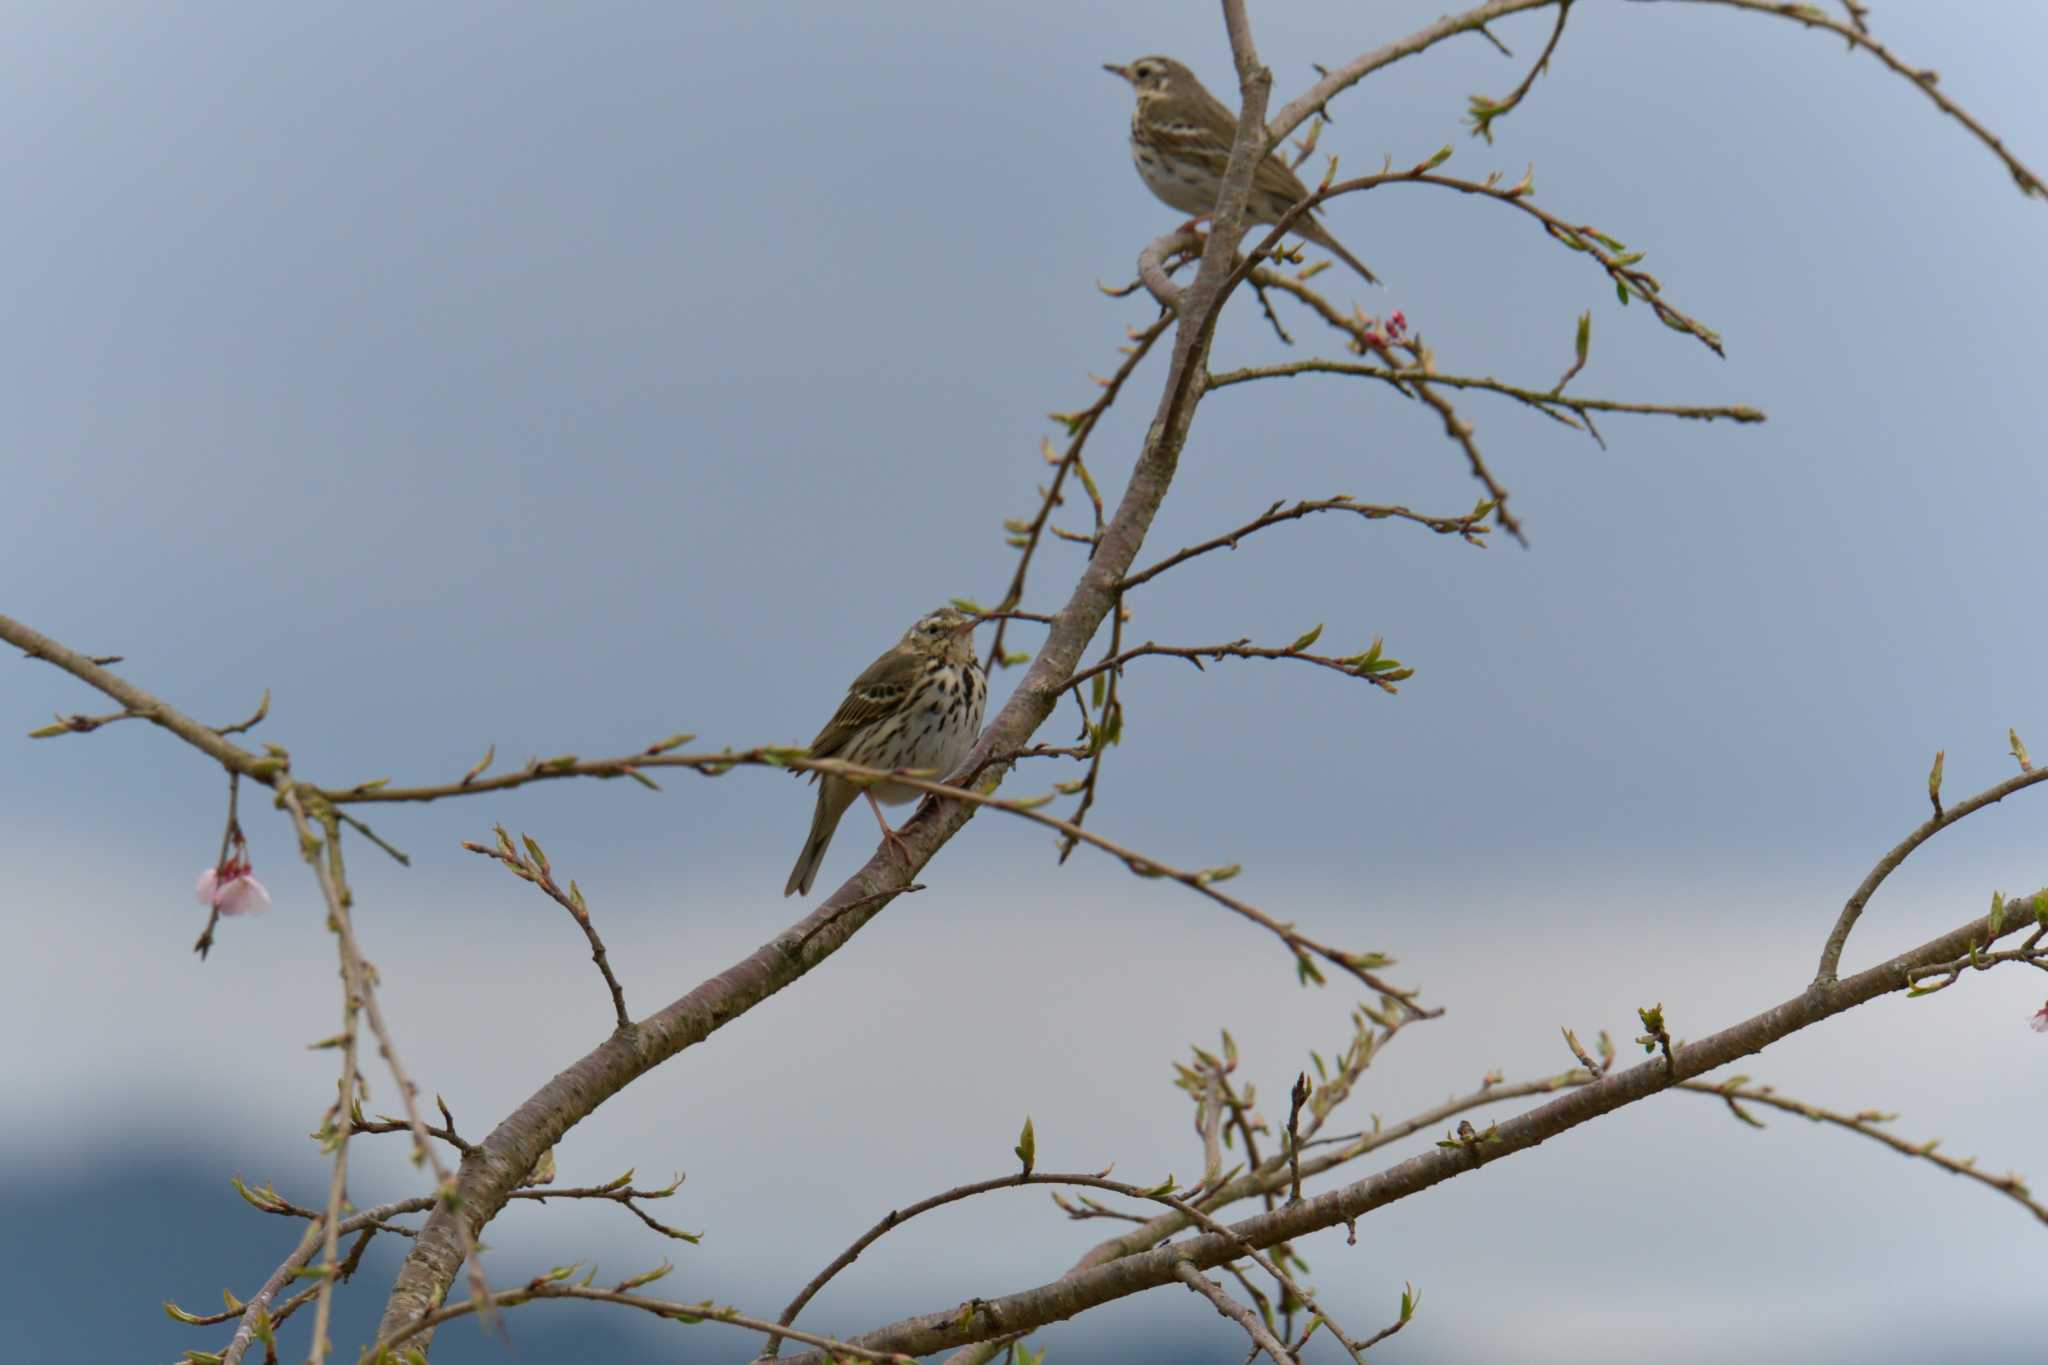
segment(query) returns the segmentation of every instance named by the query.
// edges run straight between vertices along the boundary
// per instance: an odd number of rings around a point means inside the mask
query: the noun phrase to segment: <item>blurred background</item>
[[[945,596],[998,597],[1014,563],[999,523],[1032,510],[1047,412],[1083,406],[1150,304],[1101,294],[1176,217],[1142,190],[1124,144],[1131,96],[1099,64],[1164,50],[1229,92],[1231,63],[1214,6],[705,5],[126,5],[12,6],[0,66],[0,207],[10,262],[0,572],[4,609],[217,725],[274,698],[262,730],[317,782],[450,780],[483,755],[619,754],[681,729],[708,746],[807,741],[865,662]],[[2007,726],[2048,752],[2038,569],[2043,206],[1907,82],[1823,34],[1703,5],[1579,5],[1547,75],[1486,146],[1459,126],[1469,93],[1512,90],[1550,33],[1547,13],[1447,44],[1342,96],[1321,145],[1353,173],[1456,146],[1451,173],[1534,172],[1539,203],[1646,251],[1670,298],[1724,334],[1725,362],[1663,326],[1515,213],[1409,186],[1336,203],[1329,224],[1388,284],[1321,276],[1337,300],[1405,314],[1449,370],[1546,387],[1569,365],[1575,315],[1594,315],[1584,395],[1765,407],[1764,428],[1607,419],[1608,449],[1483,395],[1459,400],[1531,537],[1478,550],[1399,524],[1312,518],[1195,562],[1133,596],[1133,639],[1369,642],[1418,670],[1396,698],[1306,667],[1134,665],[1093,828],[1183,866],[1242,861],[1241,895],[1333,942],[1386,952],[1447,1016],[1403,1035],[1360,1086],[1353,1126],[1571,1064],[1558,1027],[1632,1037],[1642,1004],[1697,1038],[1801,990],[1841,899],[1925,812],[1928,763],[1944,748],[1951,798],[2008,776]],[[689,1177],[657,1215],[705,1239],[668,1245],[615,1207],[517,1208],[491,1227],[486,1266],[499,1286],[581,1259],[609,1280],[675,1258],[666,1291],[768,1315],[886,1209],[1004,1170],[1027,1113],[1044,1167],[1189,1177],[1200,1153],[1168,1064],[1229,1026],[1271,1115],[1310,1049],[1339,1050],[1352,993],[1298,988],[1283,950],[1202,900],[987,816],[826,968],[634,1086],[560,1144],[562,1182]],[[164,1318],[253,1292],[298,1234],[235,1198],[230,1175],[318,1203],[326,1175],[308,1133],[333,1089],[334,949],[282,815],[247,800],[243,820],[277,905],[195,960],[192,879],[217,853],[223,782],[191,751],[142,724],[31,744],[49,714],[108,707],[52,668],[0,665],[0,859],[6,863],[0,1313],[20,1357],[164,1360],[226,1339]],[[1423,1291],[1418,1319],[1382,1353],[1398,1361],[2033,1361],[2043,1229],[2018,1205],[1856,1136],[1780,1117],[1753,1132],[1709,1100],[1667,1095],[1303,1245],[1323,1300],[1361,1335],[1391,1320],[1404,1281]],[[748,953],[800,910],[778,895],[810,816],[809,790],[759,769],[708,782],[570,784],[366,815],[414,866],[354,847],[359,929],[411,1068],[473,1137],[604,1034],[610,1007],[563,912],[457,846],[500,823],[536,836],[585,890],[637,1014]],[[1746,1073],[1818,1104],[1900,1111],[1897,1132],[2045,1180],[2039,977],[2003,969],[1926,1000],[1886,999],[1752,1058]],[[1222,391],[1204,405],[1147,561],[1291,499],[1339,494],[1456,514],[1479,495],[1432,415],[1381,387],[1308,379]],[[832,1285],[802,1324],[841,1334],[1053,1279],[1112,1225],[1071,1225],[1035,1190],[948,1209],[891,1235]],[[1875,901],[1845,965],[1864,967],[2042,882],[2043,797],[1978,815],[1916,856]],[[2039,6],[1879,6],[1877,35],[2043,168]],[[756,1339],[555,1303],[444,1331],[435,1359],[746,1360]],[[1242,1360],[1237,1331],[1179,1290],[1142,1296],[1039,1335],[1056,1360]],[[1278,106],[1315,73],[1435,18],[1435,4],[1253,4]],[[1147,362],[1090,448],[1097,478],[1120,487],[1156,398],[1164,354]],[[363,1206],[424,1189],[396,1137],[359,1143],[351,1193]],[[352,1359],[396,1264],[384,1246],[345,1294],[336,1347]],[[1219,335],[1217,368],[1284,357],[1248,298]],[[1029,605],[1056,605],[1082,557],[1053,543]],[[820,879],[834,887],[871,847],[851,818]]]

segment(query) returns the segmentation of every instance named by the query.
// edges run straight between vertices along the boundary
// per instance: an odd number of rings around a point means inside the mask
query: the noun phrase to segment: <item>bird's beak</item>
[[[1128,82],[1130,78],[1128,70],[1125,66],[1111,64],[1103,64],[1104,70]]]

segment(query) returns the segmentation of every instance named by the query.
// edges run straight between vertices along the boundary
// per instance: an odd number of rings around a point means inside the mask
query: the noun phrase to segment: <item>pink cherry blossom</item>
[[[2048,1004],[2044,1004],[2044,1006],[2032,1016],[2029,1021],[2030,1027],[2037,1032],[2048,1033]]]
[[[232,859],[223,866],[203,870],[197,881],[196,894],[200,902],[226,916],[257,912],[268,907],[271,898],[266,888],[252,875],[247,861]]]

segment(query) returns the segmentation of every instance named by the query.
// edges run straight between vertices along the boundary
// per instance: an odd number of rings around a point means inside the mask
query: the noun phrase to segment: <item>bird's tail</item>
[[[814,815],[805,843],[796,861],[785,889],[785,895],[808,894],[840,820],[858,790],[849,784],[827,777],[820,784]]]
[[[1297,234],[1321,246],[1341,259],[1369,283],[1377,285],[1381,283],[1377,276],[1345,248],[1323,225],[1305,217],[1295,222],[1294,230]]]

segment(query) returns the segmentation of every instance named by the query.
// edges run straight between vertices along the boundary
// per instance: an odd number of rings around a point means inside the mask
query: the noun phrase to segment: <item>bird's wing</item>
[[[1308,196],[1309,190],[1281,157],[1277,146],[1254,170],[1254,192],[1269,193],[1291,205]]]
[[[832,717],[813,740],[809,750],[811,758],[836,757],[853,736],[897,708],[914,683],[918,661],[915,655],[892,649],[877,659],[850,686],[846,696]]]

